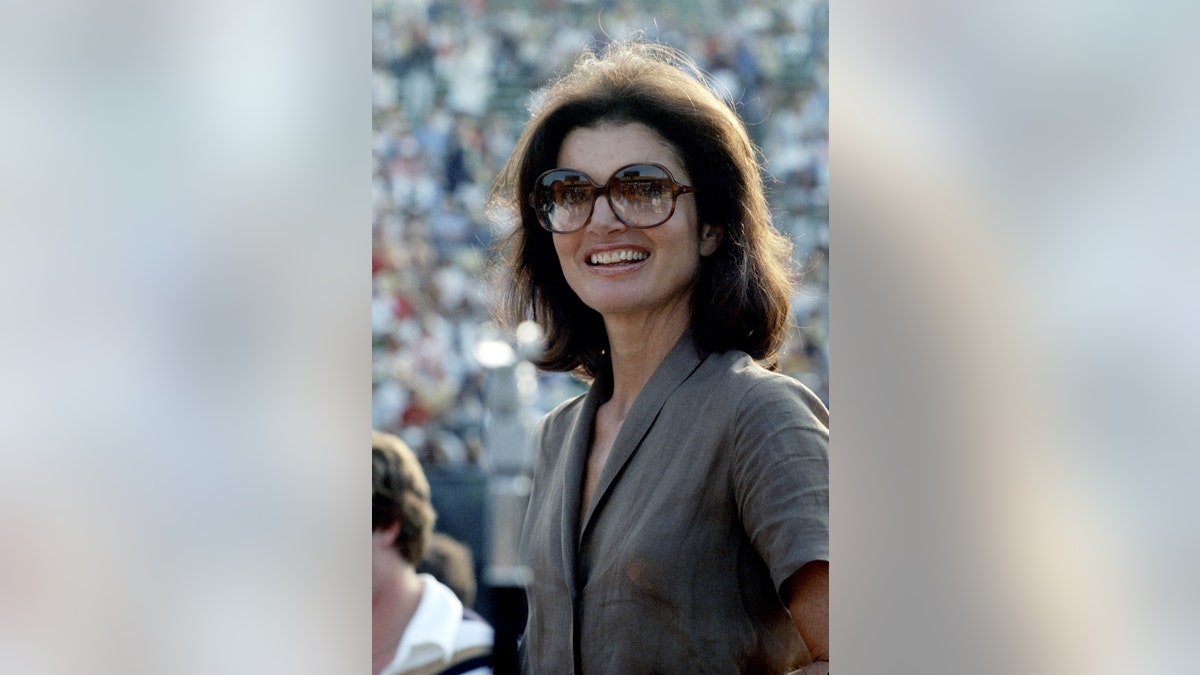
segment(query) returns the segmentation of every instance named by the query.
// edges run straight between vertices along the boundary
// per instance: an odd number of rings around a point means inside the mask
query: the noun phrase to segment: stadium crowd
[[[781,370],[803,381],[828,403],[827,326],[828,309],[827,0],[691,0],[687,2],[611,0],[507,0],[375,0],[373,30],[373,427],[400,435],[428,466],[478,464],[483,454],[486,371],[473,354],[483,324],[489,320],[489,293],[484,274],[489,246],[497,233],[484,214],[489,185],[507,158],[540,86],[570,65],[583,46],[637,34],[683,49],[731,96],[767,162],[769,195],[777,226],[792,237],[801,281],[793,306],[797,325],[781,360]],[[566,374],[539,374],[533,414],[540,414],[584,387]]]

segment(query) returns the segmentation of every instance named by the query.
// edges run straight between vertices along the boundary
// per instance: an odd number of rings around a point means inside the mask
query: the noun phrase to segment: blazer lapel
[[[593,421],[600,405],[607,397],[612,383],[597,379],[589,389],[565,442],[566,459],[564,463],[563,498],[561,516],[562,549],[564,557],[564,571],[572,596],[576,593],[576,567],[579,536],[578,527],[583,477],[591,442]]]
[[[595,513],[603,503],[613,484],[648,432],[671,394],[692,374],[702,361],[689,329],[682,336],[660,365],[637,397],[619,431],[602,471],[582,524],[577,542],[585,536]],[[572,457],[572,464],[578,467],[579,476],[568,475],[568,481],[574,478],[575,512],[567,511],[565,520],[574,520],[570,514],[578,512],[582,479],[582,467],[586,465],[586,460],[596,408],[590,408],[587,415],[581,415],[581,423],[586,417],[587,431],[583,452],[577,464]]]

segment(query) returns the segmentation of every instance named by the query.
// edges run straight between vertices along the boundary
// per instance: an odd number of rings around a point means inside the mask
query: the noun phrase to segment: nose
[[[606,194],[600,194],[596,196],[591,216],[587,227],[601,233],[607,233],[617,231],[625,228],[625,225],[616,216],[610,204]]]

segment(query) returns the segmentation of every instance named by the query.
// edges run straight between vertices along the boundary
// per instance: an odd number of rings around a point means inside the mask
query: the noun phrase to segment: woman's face
[[[629,228],[616,218],[605,196],[597,197],[589,223],[577,232],[551,235],[566,281],[584,303],[609,320],[620,318],[645,319],[658,314],[690,317],[690,300],[701,257],[713,253],[720,238],[716,236],[700,237],[694,193],[678,195],[673,216],[663,224],[649,229]],[[559,152],[557,166],[583,171],[597,184],[605,184],[617,169],[633,164],[656,163],[666,167],[680,184],[691,185],[691,177],[685,170],[673,147],[655,131],[641,123],[609,124],[577,128],[566,135]],[[602,262],[603,258],[613,259],[626,258],[619,262]]]

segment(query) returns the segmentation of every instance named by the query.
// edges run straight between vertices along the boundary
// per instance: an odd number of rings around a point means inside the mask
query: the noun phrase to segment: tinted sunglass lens
[[[558,232],[568,232],[580,228],[586,219],[591,206],[592,190],[590,182],[584,177],[576,173],[555,171],[544,176],[537,187],[536,206],[540,219],[552,230]]]
[[[612,202],[619,215],[628,223],[637,226],[650,226],[659,224],[669,218],[673,204],[670,180],[659,167],[647,166],[637,166],[621,171],[614,179],[610,191]]]

